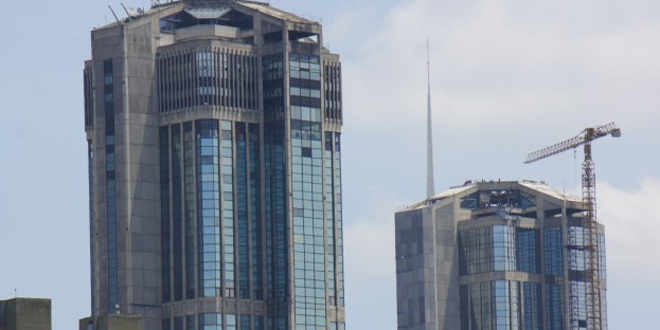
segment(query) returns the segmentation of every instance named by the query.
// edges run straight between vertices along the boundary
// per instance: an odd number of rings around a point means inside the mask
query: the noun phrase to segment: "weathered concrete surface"
[[[52,326],[51,319],[51,299],[16,298],[4,301],[0,301],[0,330],[51,330]]]
[[[143,318],[138,315],[111,315],[113,314],[96,317],[81,319],[79,323],[79,329],[82,330],[144,330],[144,325]]]

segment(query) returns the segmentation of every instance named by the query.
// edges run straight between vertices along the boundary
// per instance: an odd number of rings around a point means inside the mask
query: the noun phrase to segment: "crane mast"
[[[584,297],[586,302],[587,322],[586,329],[591,330],[604,330],[602,304],[600,264],[598,232],[598,224],[596,208],[596,188],[595,165],[592,156],[592,147],[591,143],[595,140],[608,135],[615,137],[621,137],[621,131],[613,122],[602,126],[587,128],[575,137],[529,154],[525,162],[527,164],[535,162],[569,150],[584,146],[584,161],[582,167],[582,200],[586,207],[586,212],[584,220],[584,253],[587,259],[585,263],[586,297]],[[568,313],[569,317],[574,317],[573,313]],[[578,302],[577,297],[570,297]]]

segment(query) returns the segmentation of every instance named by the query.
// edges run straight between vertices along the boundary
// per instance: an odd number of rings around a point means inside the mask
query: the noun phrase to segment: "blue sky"
[[[585,127],[615,120],[623,128],[624,138],[599,140],[594,148],[599,186],[599,214],[608,232],[609,317],[611,329],[653,329],[656,302],[650,298],[660,294],[660,244],[657,237],[660,227],[660,130],[656,129],[660,119],[660,43],[660,2],[649,0],[587,0],[583,1],[501,0],[318,1],[278,0],[271,4],[324,22],[326,43],[343,57],[345,116],[343,157],[346,242],[347,318],[350,329],[395,329],[393,211],[424,197],[425,39],[431,38],[436,182],[438,191],[471,179],[543,179],[559,190],[574,191],[578,185],[581,154],[569,152],[535,165],[523,166],[522,161],[527,152],[575,135]],[[119,1],[7,1],[4,7],[7,14],[0,23],[0,88],[2,123],[0,142],[0,300],[14,295],[53,298],[54,330],[75,329],[78,319],[89,314],[89,248],[86,146],[83,129],[82,62],[89,57],[89,29],[110,19],[107,3],[119,8]],[[125,0],[128,6],[144,5],[147,1]]]

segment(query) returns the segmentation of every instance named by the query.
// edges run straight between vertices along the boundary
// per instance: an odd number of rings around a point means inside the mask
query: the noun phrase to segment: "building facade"
[[[341,129],[342,123],[341,64],[338,56],[324,47],[321,24],[255,1],[185,0],[156,5],[92,32],[92,59],[85,63],[85,127],[88,143],[89,165],[92,316],[118,313],[143,315],[146,329],[344,329],[344,305],[341,180]]]
[[[579,199],[568,197],[541,183],[524,181],[520,182],[493,182],[467,183],[463,186],[454,188],[396,213],[396,253],[398,330],[488,330],[589,330],[586,269],[588,258],[585,243],[584,218],[586,207]],[[602,297],[600,315],[604,329],[607,329],[604,226],[599,225],[597,249],[601,279]]]

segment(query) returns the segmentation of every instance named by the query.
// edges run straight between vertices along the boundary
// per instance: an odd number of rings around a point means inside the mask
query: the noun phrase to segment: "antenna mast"
[[[434,182],[433,157],[432,129],[432,115],[431,96],[430,73],[430,42],[428,38],[426,43],[427,49],[427,197],[429,199],[435,195]]]

